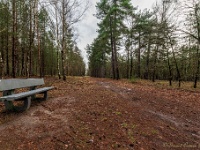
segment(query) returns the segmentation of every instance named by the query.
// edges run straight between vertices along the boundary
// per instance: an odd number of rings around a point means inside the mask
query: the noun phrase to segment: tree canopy
[[[0,0],[0,35],[1,39],[0,44],[1,76],[13,76],[11,77],[26,76],[28,77],[33,76],[58,75],[61,79],[61,72],[64,80],[67,75],[85,75],[85,64],[81,55],[80,49],[77,46],[73,33],[74,33],[73,24],[77,23],[80,20],[87,8],[87,2],[85,6],[80,5],[80,2],[76,0],[59,0],[55,2],[50,1],[34,0],[33,1],[29,0]],[[85,7],[83,10],[76,13],[75,10]]]
[[[200,58],[199,54],[200,38],[200,1],[179,1],[161,0],[154,5],[151,10],[139,10],[131,4],[131,1],[127,0],[110,0],[108,1],[102,0],[96,4],[97,12],[96,17],[100,20],[98,34],[98,36],[91,45],[87,46],[89,58],[89,75],[96,77],[110,77],[114,79],[125,78],[137,78],[148,79],[153,81],[158,80],[169,80],[169,84],[172,85],[172,81],[177,80],[180,87],[182,81],[194,81],[194,87],[197,87],[197,82],[199,78],[200,68]]]

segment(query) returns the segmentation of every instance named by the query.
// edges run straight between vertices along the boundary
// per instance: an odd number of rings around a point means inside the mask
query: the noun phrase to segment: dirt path
[[[97,79],[84,77],[82,78],[69,78],[67,82],[60,81],[53,78],[46,78],[46,84],[55,86],[55,89],[50,92],[50,96],[47,101],[39,102],[34,102],[28,111],[21,113],[3,113],[4,106],[0,105],[1,110],[0,117],[0,150],[23,149],[38,149],[59,150],[66,149],[73,150],[75,149],[80,150],[84,149],[89,150],[107,150],[112,149],[129,150],[143,150],[154,149],[158,150],[169,149],[200,149],[200,93],[186,91],[166,89],[160,89],[149,85],[133,84],[122,81],[114,81],[107,79]]]

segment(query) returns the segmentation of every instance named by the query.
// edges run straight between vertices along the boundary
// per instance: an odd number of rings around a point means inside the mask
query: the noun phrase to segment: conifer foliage
[[[180,88],[182,81],[194,81],[194,88],[196,88],[200,75],[200,52],[199,48],[200,44],[200,2],[196,0],[181,1],[175,0],[162,0],[154,4],[151,10],[143,9],[145,10],[140,10],[133,6],[129,0],[101,0],[96,5],[97,11],[96,16],[99,20],[98,29],[98,35],[91,45],[87,45],[87,49],[89,58],[89,75],[96,77],[110,77],[114,79],[125,78],[131,79],[134,78],[139,78],[151,80],[154,82],[157,80],[169,80],[169,85],[172,85],[173,81],[177,81]]]
[[[59,0],[55,2],[50,1],[36,0],[0,0],[0,69],[1,77],[8,76],[16,77],[23,76],[29,77],[34,76],[38,76],[42,77],[46,75],[57,75],[61,76],[61,71],[64,79],[65,75],[85,75],[85,64],[82,57],[79,49],[74,39],[75,39],[73,34],[74,32],[72,22],[75,23],[79,21],[84,12],[84,11],[80,14],[75,15],[76,18],[71,17],[69,14],[80,6],[79,3],[71,3],[74,1],[66,0]],[[62,16],[61,7],[63,3],[64,11]],[[72,10],[67,9],[70,7]],[[59,30],[63,28],[63,31]]]

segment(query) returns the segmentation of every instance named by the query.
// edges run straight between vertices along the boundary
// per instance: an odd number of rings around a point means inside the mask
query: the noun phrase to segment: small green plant
[[[136,141],[134,137],[131,137],[130,139],[132,143],[136,143],[134,142]]]
[[[151,132],[154,136],[155,135],[159,133],[158,131],[153,129]]]
[[[116,115],[121,115],[123,113],[119,112],[115,112]]]
[[[133,83],[137,83],[137,78],[135,77],[131,77],[130,82]]]
[[[122,123],[122,125],[120,125],[124,128],[127,128],[128,126],[128,124],[126,123]]]
[[[133,131],[129,130],[128,131],[128,136],[132,143],[135,143],[135,139],[134,136]]]
[[[143,131],[143,132],[140,133],[140,135],[144,136],[148,136],[149,134],[148,133]]]
[[[132,129],[134,129],[138,126],[133,124],[132,127]]]

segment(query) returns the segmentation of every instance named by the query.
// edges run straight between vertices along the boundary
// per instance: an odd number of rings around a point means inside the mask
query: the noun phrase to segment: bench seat
[[[4,100],[8,101],[11,101],[21,99],[25,97],[33,96],[33,95],[45,92],[50,90],[54,88],[55,87],[43,87],[45,88],[41,88],[25,92],[14,94],[6,96],[0,97],[0,101],[6,101]]]
[[[46,100],[47,100],[48,96],[47,92],[55,87],[50,87],[36,88],[39,86],[44,85],[44,79],[29,78],[27,79],[4,79],[0,80],[0,90],[4,96],[0,97],[0,102],[3,102],[6,108],[6,110],[10,111],[14,110],[15,111],[24,111],[28,109],[31,105],[31,100],[37,99],[36,98],[36,94],[43,94],[44,97],[41,99]],[[16,89],[20,89],[21,88],[29,88],[30,91],[28,91],[20,93],[14,93]],[[21,101],[21,103],[13,103],[13,101]]]

